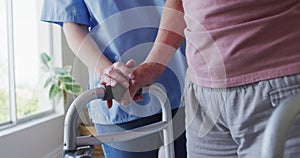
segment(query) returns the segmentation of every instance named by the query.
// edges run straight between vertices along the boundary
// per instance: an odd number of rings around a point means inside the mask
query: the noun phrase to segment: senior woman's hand
[[[135,95],[140,89],[144,87],[149,86],[154,83],[155,80],[162,74],[165,69],[166,66],[159,63],[151,62],[147,62],[145,63],[144,63],[135,68],[131,76],[134,76],[134,78],[130,80],[130,82],[129,91],[131,96]],[[134,96],[133,100],[135,101],[143,98],[139,98],[136,96]]]

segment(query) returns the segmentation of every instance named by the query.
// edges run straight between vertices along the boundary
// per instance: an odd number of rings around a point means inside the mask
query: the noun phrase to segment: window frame
[[[9,108],[10,120],[5,122],[0,122],[0,132],[6,129],[10,128],[27,123],[33,120],[44,119],[52,115],[55,116],[61,116],[65,111],[62,100],[58,103],[51,102],[51,109],[46,111],[40,112],[19,118],[18,118],[17,114],[16,91],[16,85],[15,70],[14,65],[15,67],[14,54],[14,24],[13,20],[14,16],[13,4],[13,0],[5,0],[6,18],[7,31],[6,35],[7,41],[7,45],[8,67],[8,72],[9,86],[8,90]],[[44,37],[40,34],[46,30],[48,35],[49,40],[43,41],[45,40],[38,40],[38,45],[42,45],[40,44],[49,46],[48,50],[50,55],[54,60],[54,64],[58,66],[62,66],[62,58],[61,54],[62,50],[62,33],[61,28],[52,25],[47,23],[42,24],[47,27],[42,27],[39,24],[37,29],[38,35],[38,39]],[[37,13],[41,13],[42,7],[42,0],[36,0],[37,6]],[[42,53],[41,48],[39,47],[37,52]]]

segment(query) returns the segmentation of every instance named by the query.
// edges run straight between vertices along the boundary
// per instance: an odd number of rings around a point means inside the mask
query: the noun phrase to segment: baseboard
[[[59,147],[53,151],[43,157],[44,158],[62,158],[62,152],[63,146],[61,146]]]

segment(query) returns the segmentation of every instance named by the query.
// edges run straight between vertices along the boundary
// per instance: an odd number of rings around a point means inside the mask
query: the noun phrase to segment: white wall
[[[64,114],[56,114],[56,115],[45,118],[42,120],[36,120],[21,126],[15,128],[0,132],[0,157],[3,158],[61,158],[62,151],[63,145],[63,132]],[[65,40],[64,36],[62,36],[58,44],[60,44],[54,48],[63,48],[60,50],[53,50],[56,52],[62,52],[63,65],[73,65],[74,55],[70,51]],[[74,75],[79,83],[86,89],[88,81],[88,73],[86,69],[82,64],[77,62],[75,66],[76,66],[76,71],[74,71]],[[73,96],[68,96],[67,105],[69,105],[72,101]],[[61,30],[57,33],[60,34]]]
[[[0,157],[7,158],[61,158],[61,153],[63,141],[63,126],[64,116],[59,116],[46,121],[45,122],[39,123],[33,126],[22,129],[23,130],[13,132],[4,136],[0,137]]]

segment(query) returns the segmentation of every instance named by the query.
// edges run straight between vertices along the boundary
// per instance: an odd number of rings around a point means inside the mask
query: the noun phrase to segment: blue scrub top
[[[151,48],[156,37],[159,26],[161,15],[165,1],[163,0],[44,0],[44,6],[42,11],[41,20],[44,21],[63,25],[63,22],[73,22],[90,26],[90,34],[95,40],[103,54],[112,62],[120,61],[125,62],[131,59],[135,59],[139,65],[147,56]],[[161,112],[160,104],[156,98],[146,94],[145,93],[143,102],[137,102],[125,107],[114,102],[111,109],[106,108],[105,102],[98,100],[90,102],[89,107],[89,112],[90,116],[95,123],[108,124],[115,124],[128,122],[139,118],[153,115]],[[154,82],[165,89],[173,109],[183,105],[180,99],[183,91],[186,67],[187,67],[184,51],[184,43],[179,49],[163,74]],[[89,88],[97,87],[100,81],[90,70],[89,81]]]

